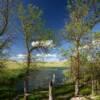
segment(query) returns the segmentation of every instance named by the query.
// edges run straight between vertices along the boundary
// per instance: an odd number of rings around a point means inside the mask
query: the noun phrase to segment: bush
[[[100,100],[100,96],[98,96],[97,95],[96,100]]]
[[[40,100],[41,98],[42,97],[38,95],[36,96],[32,95],[34,96],[30,96],[29,99],[30,100]]]
[[[87,87],[88,88],[83,88],[80,92],[81,95],[87,95],[91,94],[91,89]]]

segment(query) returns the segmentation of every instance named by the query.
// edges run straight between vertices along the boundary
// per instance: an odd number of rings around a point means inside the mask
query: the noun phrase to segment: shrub
[[[100,100],[100,96],[98,96],[97,95],[96,100]]]
[[[83,88],[80,92],[81,95],[89,95],[91,93],[91,89],[89,88]]]

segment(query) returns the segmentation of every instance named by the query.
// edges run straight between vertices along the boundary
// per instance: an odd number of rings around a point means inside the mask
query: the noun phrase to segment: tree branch
[[[6,0],[6,6],[5,10],[7,11],[4,11],[4,15],[2,12],[3,19],[4,17],[3,23],[4,21],[4,25],[0,32],[0,37],[3,33],[4,35],[5,30],[6,31],[8,23],[9,11],[9,0]]]

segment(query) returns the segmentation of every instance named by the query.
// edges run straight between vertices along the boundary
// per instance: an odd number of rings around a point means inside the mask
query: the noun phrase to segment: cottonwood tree
[[[90,61],[91,60],[90,62],[91,66],[90,65],[91,69],[91,80],[92,86],[91,84],[92,88],[92,93],[91,91],[92,95],[96,95],[97,93],[97,88],[98,88],[97,84],[100,80],[99,81],[100,75],[100,68],[99,63],[100,65],[100,58],[99,60],[100,56],[99,54],[100,50],[99,51],[100,43],[100,35],[97,35],[100,34],[99,32],[97,33],[96,32],[92,41],[91,45],[89,45],[90,47],[90,52],[89,50],[91,57]],[[92,51],[92,52],[91,53],[91,51]]]
[[[1,2],[0,7],[0,37],[3,39],[0,39],[0,58],[4,57],[3,52],[4,49],[7,43],[8,39],[4,40],[3,37],[6,31],[8,23],[8,0],[6,2],[4,1],[5,2],[1,1],[0,4]],[[2,67],[3,62],[2,64],[1,62],[0,66]],[[5,4],[7,6],[2,6]]]
[[[8,63],[6,63],[8,59],[9,55],[9,49],[11,46],[14,34],[13,33],[15,32],[13,28],[12,30],[12,26],[14,26],[10,23],[13,21],[12,18],[13,17],[12,10],[14,10],[13,7],[13,3],[16,1],[14,0],[0,0],[0,80],[1,78],[0,82],[1,88],[3,84],[4,87],[6,85],[7,87],[10,82],[11,82],[9,78],[8,79],[9,75],[9,73],[7,77],[7,72],[6,67]],[[5,95],[7,91],[5,91],[2,87],[1,91],[3,95]],[[13,86],[15,85],[11,85],[8,87]],[[9,95],[11,94],[11,90],[9,93],[10,93]],[[8,97],[8,98],[6,97],[7,99],[11,99]],[[0,98],[3,99],[2,96]],[[2,92],[3,91],[5,92]]]
[[[65,60],[68,61],[68,64],[70,67],[69,71],[64,71],[64,73],[65,77],[69,77],[69,82],[72,82],[73,84],[74,80],[74,70],[75,72],[74,68],[76,67],[73,67],[77,64],[75,64],[76,60],[75,62],[75,57],[73,53],[74,53],[74,50],[72,48],[68,50],[61,49],[61,56],[62,56],[67,59]]]
[[[0,63],[0,67],[1,67],[5,66],[4,59],[6,59],[7,55],[6,57],[6,50],[9,46],[9,42],[11,41],[11,36],[8,32],[9,21],[10,9],[10,3],[12,3],[8,0],[0,0],[0,59],[1,59]]]
[[[100,80],[99,81],[100,75],[99,71],[100,73],[100,66],[99,68],[100,61],[99,57],[100,58],[99,52],[100,52],[99,48],[100,46],[100,35],[97,35],[100,33],[94,33],[94,36],[93,36],[91,41],[85,46],[83,46],[88,48],[85,48],[85,51],[87,54],[86,58],[87,56],[87,62],[86,67],[87,65],[86,72],[89,78],[90,77],[89,79],[92,79],[90,80],[91,82],[91,88],[92,92],[91,90],[92,95],[96,95],[97,93],[97,91],[98,87],[99,89],[98,84]]]
[[[93,15],[89,16],[91,15],[89,15],[91,11],[90,11],[91,9],[89,8],[93,7],[94,3],[92,2],[91,2],[84,0],[68,0],[68,4],[69,16],[69,23],[68,21],[66,25],[65,23],[65,30],[64,35],[65,39],[69,40],[72,44],[74,44],[76,56],[76,62],[75,71],[76,69],[75,78],[75,96],[78,96],[79,94],[79,88],[80,72],[80,51],[79,49],[81,45],[81,40],[83,37],[85,35],[90,32],[92,28],[93,28],[95,24],[99,22],[99,20],[100,20],[98,16],[99,16],[100,12],[97,11],[99,10],[94,10]],[[95,5],[97,5],[97,3],[96,3],[97,1],[95,1]]]
[[[42,12],[39,7],[35,6],[31,4],[30,3],[27,7],[22,4],[21,3],[19,7],[18,5],[18,13],[21,24],[22,30],[23,32],[24,42],[26,50],[26,68],[24,80],[24,100],[28,100],[29,86],[29,71],[31,66],[32,52],[34,50],[40,49],[45,50],[44,48],[48,48],[46,47],[50,45],[51,42],[52,44],[52,40],[48,40],[50,39],[52,35],[51,36],[52,31],[51,33],[50,29],[45,29],[44,27],[44,23],[42,19]]]

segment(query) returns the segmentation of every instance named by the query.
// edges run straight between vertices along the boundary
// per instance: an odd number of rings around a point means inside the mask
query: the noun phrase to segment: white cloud
[[[24,54],[18,54],[17,57],[19,59],[23,59],[27,56]]]
[[[14,56],[9,57],[11,58],[9,59],[16,60],[21,60],[25,59],[26,55],[24,54],[18,54]]]
[[[49,48],[54,47],[53,40],[46,40],[44,41],[33,41],[31,45],[34,47],[39,47],[40,46],[45,47],[49,47],[47,48],[51,47]]]
[[[36,57],[57,57],[57,54],[53,53],[55,54],[49,54],[51,53],[45,54],[47,53],[43,53],[41,54],[36,54]]]
[[[45,54],[47,53],[41,53],[43,54],[38,53],[38,54],[32,56],[36,58],[36,60],[40,60],[38,61],[42,60],[41,61],[44,59],[47,61],[51,60],[55,61],[53,60],[59,60],[59,58],[57,54],[55,53],[51,53]],[[16,60],[20,61],[25,60],[26,55],[24,54],[18,54],[15,56],[13,56],[9,59]]]

